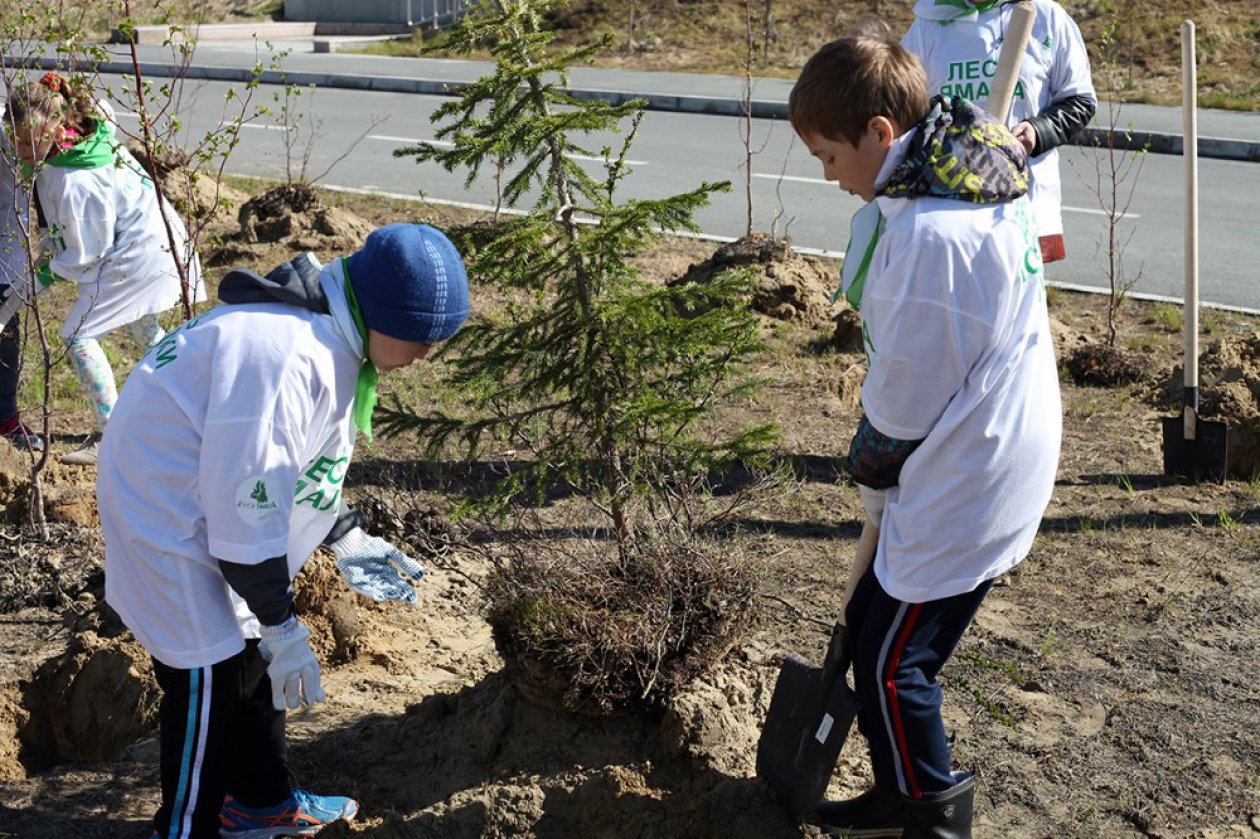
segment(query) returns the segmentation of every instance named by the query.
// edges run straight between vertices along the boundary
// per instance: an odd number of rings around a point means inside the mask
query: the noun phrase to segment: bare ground
[[[795,481],[743,511],[747,543],[763,557],[763,615],[754,632],[659,716],[580,717],[534,706],[508,683],[481,612],[476,581],[486,570],[485,553],[515,538],[512,529],[465,533],[473,549],[444,550],[450,491],[494,464],[463,470],[417,461],[411,442],[395,439],[361,451],[348,483],[377,530],[423,556],[429,568],[418,607],[378,606],[346,595],[326,557],[317,558],[299,580],[299,596],[325,666],[329,703],[291,718],[292,766],[301,786],[356,795],[364,807],[356,824],[330,827],[322,836],[437,837],[791,837],[817,834],[787,816],[754,776],[753,754],[779,662],[787,651],[820,657],[858,533],[859,501],[837,470],[856,420],[861,356],[837,347],[832,322],[777,298],[764,334],[772,349],[760,362],[770,385],[727,419],[773,418],[782,424],[781,455],[794,466]],[[1064,382],[1065,441],[1055,494],[1033,553],[988,599],[947,672],[944,707],[958,765],[978,770],[978,837],[1256,837],[1260,832],[1260,692],[1250,675],[1260,641],[1260,486],[1254,478],[1190,486],[1163,477],[1159,434],[1180,347],[1179,333],[1156,308],[1128,301],[1121,313],[1120,347],[1143,347],[1143,381],[1106,390]],[[47,484],[67,501],[46,542],[19,526],[23,464],[8,447],[0,448],[0,502],[11,516],[0,537],[0,835],[27,837],[143,837],[156,800],[156,744],[147,726],[153,696],[144,656],[100,604],[102,552],[90,502],[91,473],[54,467]],[[1211,312],[1203,372],[1205,392],[1241,385],[1224,415],[1245,445],[1256,437],[1260,334],[1253,319]],[[1055,292],[1049,301],[1062,356],[1103,333],[1105,298]],[[280,226],[290,239],[227,243],[227,261],[266,269],[300,243],[319,248],[319,232]],[[643,261],[653,276],[666,281],[711,256],[713,244],[668,242]],[[450,212],[343,197],[333,199],[375,224],[420,213],[439,223],[452,223]],[[856,734],[841,757],[830,792],[837,796],[861,790],[869,774]],[[563,497],[536,512],[555,534],[582,513]],[[819,263],[795,263],[775,273],[800,279]],[[56,416],[69,432],[86,430],[85,416]]]

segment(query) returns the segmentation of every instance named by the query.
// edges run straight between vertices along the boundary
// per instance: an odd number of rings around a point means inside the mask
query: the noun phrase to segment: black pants
[[[162,804],[154,819],[154,828],[161,839],[199,839],[219,836],[219,815],[226,793],[250,807],[270,806],[284,801],[291,793],[285,743],[285,713],[274,709],[265,663],[258,651],[258,641],[252,640],[243,652],[209,667],[187,670],[172,668],[154,660],[155,673],[163,694],[159,709]]]
[[[20,358],[20,314],[15,313],[8,323],[0,324],[0,420],[17,416],[17,396]],[[0,305],[12,291],[8,285],[0,285]]]

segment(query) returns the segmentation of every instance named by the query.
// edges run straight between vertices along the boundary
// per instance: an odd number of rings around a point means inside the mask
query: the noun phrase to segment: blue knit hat
[[[350,279],[365,325],[370,329],[400,340],[435,343],[445,340],[457,333],[469,314],[469,295],[467,277],[462,258],[451,241],[440,231],[430,226],[408,223],[397,223],[380,228],[369,234],[363,248],[347,258]]]

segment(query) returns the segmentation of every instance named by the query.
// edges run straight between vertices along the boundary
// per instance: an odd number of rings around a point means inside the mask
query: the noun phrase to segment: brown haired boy
[[[849,467],[869,518],[881,528],[877,553],[845,610],[855,686],[864,703],[858,723],[869,744],[875,787],[854,800],[821,804],[815,818],[830,834],[867,836],[900,835],[908,839],[954,839],[971,836],[974,775],[952,770],[937,677],[996,578],[1027,556],[1053,488],[1061,435],[1060,397],[1042,284],[1040,252],[1027,199],[1027,153],[1007,129],[966,100],[929,96],[921,64],[894,40],[856,35],[827,44],[807,62],[788,102],[792,125],[823,168],[825,177],[868,202],[855,216],[842,270],[842,293],[860,311],[868,370],[862,391],[863,415],[849,449]]]

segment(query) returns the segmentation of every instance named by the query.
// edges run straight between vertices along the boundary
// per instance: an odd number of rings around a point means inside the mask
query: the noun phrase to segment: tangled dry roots
[[[755,576],[752,561],[733,548],[690,537],[666,537],[640,538],[622,557],[610,541],[582,541],[566,546],[529,541],[515,543],[511,557],[499,560],[487,583],[490,621],[497,647],[521,693],[540,704],[593,715],[612,714],[636,708],[660,708],[674,691],[728,652],[754,619]]]

